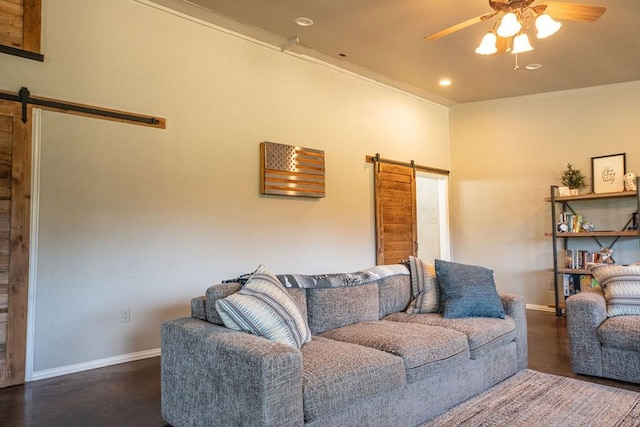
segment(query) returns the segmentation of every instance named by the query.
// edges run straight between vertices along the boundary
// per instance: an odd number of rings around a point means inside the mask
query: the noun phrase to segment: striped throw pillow
[[[264,265],[260,265],[240,291],[223,299],[216,301],[215,306],[226,327],[234,330],[247,332],[264,337],[275,342],[283,343],[299,348],[305,343],[311,340],[311,334],[306,320],[295,302],[286,291],[278,279]]]
[[[590,266],[590,271],[599,283],[604,292],[607,303],[607,316],[610,317],[622,315],[640,315],[640,265],[635,264],[626,266],[622,265],[608,264],[594,264]]]
[[[439,311],[440,300],[439,291],[439,285],[437,281],[435,269],[433,265],[427,264],[418,258],[410,256],[408,264],[410,272],[412,289],[412,299],[406,311],[408,314],[434,313]]]

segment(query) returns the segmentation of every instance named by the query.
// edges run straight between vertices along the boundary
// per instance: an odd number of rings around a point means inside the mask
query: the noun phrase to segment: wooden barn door
[[[31,168],[31,120],[24,124],[21,119],[21,104],[0,101],[0,387],[24,383],[26,350],[26,334],[28,289],[30,194]],[[27,108],[30,120],[31,108]]]
[[[395,264],[407,259],[410,255],[417,256],[417,232],[415,168],[380,162],[374,162],[376,214],[376,265]]]

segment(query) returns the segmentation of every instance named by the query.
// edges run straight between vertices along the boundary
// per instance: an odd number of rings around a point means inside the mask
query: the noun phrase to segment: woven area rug
[[[529,370],[524,370],[491,388],[485,392],[456,406],[444,414],[427,423],[422,427],[445,426],[560,426],[564,427],[571,426],[589,427],[594,426],[640,426],[640,393]]]

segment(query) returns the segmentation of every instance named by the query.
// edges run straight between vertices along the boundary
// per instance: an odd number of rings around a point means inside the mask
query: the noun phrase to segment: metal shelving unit
[[[557,230],[558,212],[557,207],[559,202],[564,212],[569,211],[575,213],[569,202],[582,201],[594,201],[606,199],[625,198],[635,197],[636,201],[636,213],[640,208],[640,192],[636,191],[628,191],[611,193],[587,194],[572,196],[557,196],[558,186],[550,186],[550,197],[544,200],[551,203],[551,233],[545,233],[546,236],[552,237],[553,255],[553,266],[552,270],[554,274],[555,307],[556,315],[561,317],[564,307],[564,303],[560,301],[559,292],[559,283],[558,276],[561,274],[573,274],[588,275],[591,271],[584,269],[574,269],[559,267],[558,252],[558,241],[562,239],[564,248],[567,248],[567,240],[571,238],[591,238],[595,240],[599,246],[611,248],[622,238],[637,238],[640,244],[640,230],[628,230],[629,225],[633,222],[631,218],[620,231],[567,232],[560,232]],[[610,243],[606,245],[601,242],[599,238],[613,239]],[[636,180],[636,185],[640,190],[640,176]]]

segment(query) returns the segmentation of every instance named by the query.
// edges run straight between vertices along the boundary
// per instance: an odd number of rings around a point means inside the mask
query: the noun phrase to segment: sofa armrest
[[[525,369],[528,365],[528,352],[527,329],[526,304],[524,297],[517,295],[502,293],[500,296],[506,315],[512,317],[516,324],[516,339],[518,363],[518,369]]]
[[[161,327],[161,393],[162,415],[167,422],[174,426],[248,425],[257,426],[301,426],[303,422],[302,377],[302,354],[298,349],[249,334],[238,332],[195,318],[185,317],[164,322]]]
[[[578,293],[571,296],[566,300],[566,314],[571,364],[574,372],[578,373],[598,376],[602,376],[602,349],[597,332],[599,327],[606,319],[606,300],[602,291],[598,289]]]

